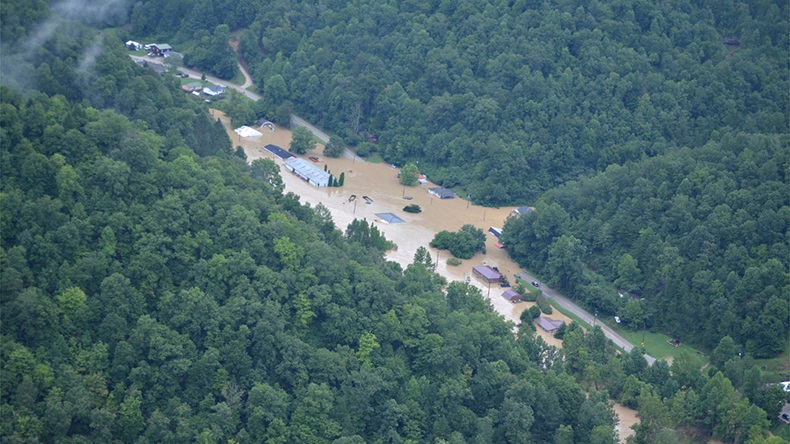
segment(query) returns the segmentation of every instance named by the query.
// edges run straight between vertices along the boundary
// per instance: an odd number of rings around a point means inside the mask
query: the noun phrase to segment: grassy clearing
[[[684,351],[693,353],[706,362],[707,362],[707,356],[699,350],[682,343],[680,347],[674,347],[667,343],[670,337],[664,334],[655,332],[629,329],[611,320],[608,324],[611,328],[630,342],[636,345],[641,345],[643,336],[646,353],[658,359],[662,358],[666,359],[673,358],[679,355]]]
[[[374,153],[369,156],[363,159],[367,162],[376,164],[377,163],[383,163],[385,162],[383,158],[377,153]]]
[[[666,341],[671,338],[663,334],[647,331],[644,334],[644,342],[646,353],[658,359],[662,358],[667,359],[676,357],[683,351],[690,351],[707,362],[707,356],[695,349],[684,344],[677,348],[670,345]],[[607,325],[634,345],[641,346],[643,336],[641,330],[636,331],[625,328],[618,324],[612,319],[605,319]],[[579,324],[589,328],[589,324],[569,311],[563,308],[554,300],[549,298],[552,307],[556,309]]]
[[[767,359],[755,359],[756,364],[763,369],[763,376],[766,383],[773,383],[790,380],[790,340],[785,345],[785,351],[781,354],[773,358]]]

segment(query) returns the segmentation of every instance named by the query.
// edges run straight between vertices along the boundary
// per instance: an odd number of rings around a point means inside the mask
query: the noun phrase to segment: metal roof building
[[[280,158],[281,159],[285,160],[296,157],[291,154],[291,153],[276,145],[268,144],[263,148],[267,151]]]
[[[473,266],[472,270],[474,274],[489,283],[498,282],[502,280],[502,276],[499,272],[488,266]]]
[[[443,187],[435,187],[433,188],[429,188],[428,192],[433,195],[441,199],[447,199],[454,198],[457,194],[448,189]]]
[[[520,302],[521,300],[520,299],[521,295],[513,289],[509,289],[504,292],[503,292],[502,296],[507,300],[515,303],[516,302]]]
[[[328,186],[330,174],[327,172],[317,168],[307,161],[298,157],[294,157],[287,160],[284,166],[290,171],[304,180],[311,184],[319,187]]]
[[[564,322],[560,320],[554,320],[550,318],[540,316],[534,321],[547,332],[553,332],[557,330]]]

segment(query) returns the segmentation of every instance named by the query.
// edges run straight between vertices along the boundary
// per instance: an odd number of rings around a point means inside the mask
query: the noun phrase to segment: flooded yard
[[[280,165],[286,192],[292,192],[300,196],[300,200],[314,206],[320,203],[330,210],[336,227],[343,230],[355,219],[365,219],[375,224],[386,237],[398,245],[397,250],[388,253],[386,257],[404,267],[413,262],[414,253],[421,246],[427,248],[437,266],[436,271],[449,280],[467,280],[479,288],[490,301],[495,310],[507,320],[518,324],[521,313],[534,303],[512,303],[501,297],[505,289],[495,284],[488,285],[474,277],[471,272],[473,266],[484,264],[497,267],[510,283],[516,283],[514,275],[520,271],[519,266],[509,258],[505,250],[496,247],[497,238],[487,232],[489,227],[503,227],[505,220],[515,207],[491,208],[478,206],[460,198],[440,199],[428,193],[428,189],[437,186],[432,183],[410,187],[400,185],[396,169],[386,164],[374,164],[343,157],[335,159],[323,156],[323,146],[319,144],[316,149],[300,157],[304,158],[315,157],[310,161],[322,170],[325,164],[335,178],[344,173],[344,187],[315,187],[289,172],[282,166],[284,162],[262,148],[269,143],[288,150],[292,132],[279,126],[274,132],[261,128],[262,137],[242,138],[234,132],[227,117],[213,109],[212,114],[223,122],[234,145],[243,147],[249,162],[261,158],[270,158]],[[430,248],[429,244],[436,233],[443,230],[456,231],[464,224],[471,224],[486,232],[486,255],[479,254],[457,266],[447,266],[446,261],[451,253]],[[633,411],[617,404],[615,410],[620,417],[619,433],[622,443],[632,432],[629,426],[639,421]],[[405,223],[390,224],[378,218],[375,213],[391,212],[403,219]],[[548,343],[561,348],[562,342],[538,327],[537,332]],[[408,204],[418,204],[423,211],[415,215],[402,210]],[[549,317],[571,323],[570,319],[555,310]],[[357,199],[349,200],[350,195],[356,195]]]

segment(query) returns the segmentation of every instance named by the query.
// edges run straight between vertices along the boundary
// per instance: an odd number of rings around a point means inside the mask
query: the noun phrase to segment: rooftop
[[[330,173],[327,172],[315,167],[308,161],[304,159],[296,157],[292,157],[285,162],[297,174],[305,179],[318,184],[326,183],[330,177]]]
[[[486,279],[491,280],[501,279],[502,275],[498,272],[492,268],[488,266],[473,266],[473,270],[482,276]]]
[[[285,160],[294,157],[291,153],[276,145],[268,144],[264,148],[271,153],[280,158]]]

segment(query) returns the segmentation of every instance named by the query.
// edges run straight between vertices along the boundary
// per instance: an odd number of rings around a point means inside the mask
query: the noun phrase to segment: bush
[[[535,319],[541,316],[541,309],[536,305],[533,305],[528,309],[531,319]]]
[[[562,340],[567,330],[567,327],[565,323],[564,323],[560,325],[560,327],[555,331],[554,336],[556,338]]]
[[[469,224],[465,224],[459,231],[454,233],[444,230],[436,234],[429,246],[440,249],[447,249],[456,257],[463,259],[470,259],[479,251],[485,254],[485,235],[481,229],[477,228]]]
[[[522,296],[522,301],[529,302],[535,302],[537,298],[542,293],[538,289],[521,286],[522,291],[517,290]]]
[[[536,304],[543,313],[548,314],[552,314],[553,310],[549,302],[546,297],[541,294],[536,297]]]
[[[410,213],[420,213],[422,210],[420,206],[416,204],[410,204],[403,208],[403,211]]]
[[[373,144],[369,142],[365,141],[358,144],[356,148],[356,154],[360,157],[368,157],[371,153],[375,151],[374,148],[375,148]]]
[[[454,257],[450,257],[452,258],[447,259],[446,263],[451,266],[458,266],[462,264],[462,261],[459,259]]]

